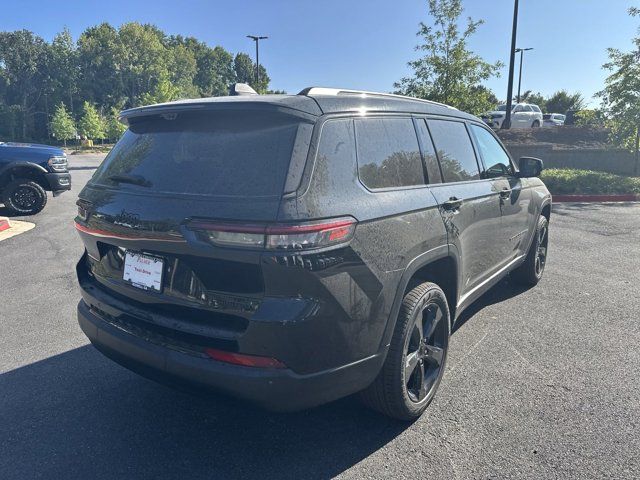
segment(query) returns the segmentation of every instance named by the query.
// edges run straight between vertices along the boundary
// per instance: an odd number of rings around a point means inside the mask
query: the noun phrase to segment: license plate
[[[163,268],[164,262],[162,258],[157,257],[135,252],[126,252],[123,276],[124,281],[128,282],[132,285],[138,288],[160,292],[162,287]]]

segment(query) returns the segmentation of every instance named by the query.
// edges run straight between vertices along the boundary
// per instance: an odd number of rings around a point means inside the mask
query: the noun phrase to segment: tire
[[[542,277],[546,263],[548,251],[548,228],[549,224],[547,218],[541,215],[538,219],[537,225],[533,240],[524,263],[512,272],[511,277],[518,283],[528,286],[536,286]]]
[[[47,196],[45,190],[36,182],[32,180],[24,178],[20,178],[11,182],[3,189],[2,200],[5,206],[12,214],[19,215],[32,215],[41,211],[45,206],[47,202]]]
[[[360,394],[365,405],[395,419],[406,421],[414,420],[422,414],[432,400],[440,383],[445,368],[450,332],[450,314],[445,294],[436,284],[427,282],[419,285],[410,290],[403,299],[387,356],[380,372],[372,384]]]
[[[536,128],[540,127],[540,122],[537,120],[535,120],[532,124],[532,128]]]

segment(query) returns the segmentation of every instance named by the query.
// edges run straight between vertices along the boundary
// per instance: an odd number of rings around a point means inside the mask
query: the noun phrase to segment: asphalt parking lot
[[[73,268],[83,249],[72,225],[76,197],[101,157],[70,156],[74,190],[52,200],[43,212],[26,220],[36,223],[35,229],[0,243],[0,479],[36,478],[193,478],[514,478],[640,478],[640,204],[557,205],[552,216],[550,256],[545,277],[538,287],[523,292],[504,281],[465,314],[452,338],[448,367],[436,398],[423,417],[413,424],[400,424],[362,408],[352,397],[309,411],[287,415],[267,413],[227,399],[195,397],[148,381],[109,361],[91,347],[76,323],[75,310],[79,297]]]

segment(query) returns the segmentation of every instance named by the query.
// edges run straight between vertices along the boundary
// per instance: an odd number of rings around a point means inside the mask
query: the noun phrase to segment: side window
[[[419,137],[421,141],[424,158],[426,165],[428,180],[428,184],[433,184],[442,183],[442,178],[433,142],[424,119],[419,119],[416,123],[418,127],[417,129]]]
[[[528,105],[524,107],[524,110],[527,112],[532,112],[533,110],[533,108],[529,105]]]
[[[521,105],[515,105],[517,106],[513,109],[513,113],[519,113],[524,111],[524,107]]]
[[[542,113],[539,107],[535,105],[532,105],[533,112],[534,111],[538,113]]]
[[[429,120],[428,123],[438,155],[439,160],[445,182],[452,182],[470,180],[475,180],[480,178],[478,165],[476,159],[471,140],[464,124],[456,121],[438,120]]]
[[[335,170],[336,166],[340,167],[341,171],[348,172],[347,167],[351,166],[352,171],[351,178],[355,175],[355,167],[356,163],[355,152],[355,142],[352,119],[333,119],[328,121],[323,125],[320,138],[314,175],[320,182],[326,182],[330,181],[331,175],[336,173]]]
[[[373,189],[420,185],[424,185],[424,173],[416,134],[412,119],[408,118],[366,118],[355,119],[357,154],[359,177],[363,184],[369,188]]]
[[[486,166],[486,177],[498,177],[512,174],[513,172],[509,157],[497,140],[493,136],[490,132],[480,126],[471,124],[470,128],[476,140],[479,152]]]

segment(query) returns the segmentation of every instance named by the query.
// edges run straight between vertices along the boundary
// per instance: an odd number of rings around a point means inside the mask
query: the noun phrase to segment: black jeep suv
[[[359,391],[367,405],[398,419],[419,417],[433,397],[443,374],[451,329],[460,312],[507,274],[532,286],[540,280],[545,265],[551,196],[537,176],[543,166],[538,159],[522,158],[517,167],[491,130],[478,118],[437,103],[384,94],[310,87],[297,95],[257,95],[199,99],[131,109],[121,113],[129,128],[79,195],[76,227],[87,249],[76,268],[83,296],[78,306],[79,324],[96,348],[115,361],[143,375],[170,383],[187,383],[241,397],[278,411],[312,407]]]

